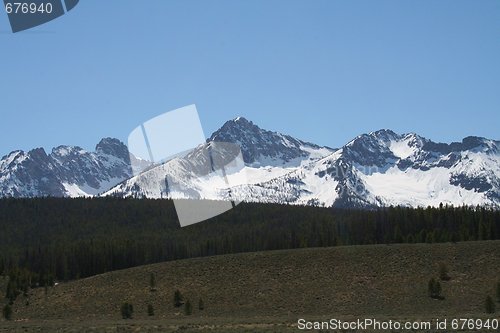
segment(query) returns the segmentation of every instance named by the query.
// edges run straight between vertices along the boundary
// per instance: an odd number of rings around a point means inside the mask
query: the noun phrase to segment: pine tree
[[[133,305],[129,303],[126,302],[122,304],[121,309],[121,314],[123,319],[130,319],[132,318],[133,310]]]
[[[180,291],[177,289],[174,294],[174,305],[175,307],[179,307],[182,306],[183,302],[183,297]]]
[[[204,303],[202,299],[203,298],[200,298],[198,304],[198,309],[200,310],[204,310]]]
[[[436,282],[434,278],[431,278],[428,283],[428,293],[431,298],[434,296],[435,284]]]
[[[495,313],[495,304],[492,297],[490,296],[489,295],[486,299],[485,304],[486,313],[491,314]]]
[[[192,313],[192,307],[190,302],[189,299],[188,299],[185,304],[185,314],[187,315],[191,315]]]
[[[11,278],[9,278],[9,281],[7,285],[6,293],[6,297],[9,301],[9,304],[12,305],[17,297],[19,293],[17,289],[17,285],[15,281]]]
[[[433,278],[431,278],[428,283],[428,292],[430,297],[436,299],[442,299],[445,298],[441,296],[441,291],[442,291],[440,282]]]
[[[440,280],[444,281],[448,281],[451,279],[448,273],[448,269],[445,263],[440,263],[439,266],[439,274]]]
[[[120,312],[123,319],[127,319],[128,317],[128,303],[123,303],[120,308]]]
[[[428,232],[426,235],[425,242],[430,244],[435,242],[434,236],[434,232]]]
[[[147,308],[148,317],[149,316],[154,316],[154,308],[152,304],[149,304]]]
[[[11,305],[8,304],[4,306],[2,313],[3,313],[3,317],[7,320],[11,320],[12,318],[12,309]]]
[[[156,291],[156,280],[155,275],[156,274],[152,273],[150,275],[150,291]]]
[[[128,309],[129,315],[130,320],[132,317],[132,315],[134,311],[133,306],[132,304],[129,304],[129,311]]]

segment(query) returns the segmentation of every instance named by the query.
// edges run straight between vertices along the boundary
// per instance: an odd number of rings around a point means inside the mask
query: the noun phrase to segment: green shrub
[[[154,309],[153,305],[149,304],[147,308],[148,317],[149,316],[154,316]]]
[[[177,307],[178,307],[182,306],[183,302],[183,297],[180,291],[177,289],[174,293],[174,306]]]
[[[2,313],[3,313],[3,317],[7,320],[11,320],[12,318],[12,307],[8,304],[4,306]]]
[[[187,300],[185,304],[185,308],[184,308],[186,316],[187,315],[191,315],[192,313],[192,306],[189,300]]]
[[[129,303],[126,302],[122,304],[121,309],[121,314],[123,319],[131,319],[133,314],[133,305]]]
[[[200,310],[204,310],[204,303],[202,299],[200,297],[198,304],[198,309]]]
[[[440,282],[433,278],[431,278],[428,283],[428,292],[430,297],[436,299],[443,299],[445,298],[441,295],[441,291],[442,291]]]
[[[490,296],[489,295],[486,299],[485,304],[486,313],[491,314],[495,313],[495,304],[493,298]]]
[[[439,266],[439,276],[440,280],[445,281],[447,281],[451,279],[451,278],[449,275],[448,268],[445,263],[440,263]]]
[[[150,276],[150,291],[156,291],[156,278],[154,273],[151,273]]]

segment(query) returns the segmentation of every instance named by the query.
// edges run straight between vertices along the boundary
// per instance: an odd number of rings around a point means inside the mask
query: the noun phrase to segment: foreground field
[[[302,318],[310,320],[349,319],[366,318],[408,320],[430,320],[436,318],[500,318],[499,311],[494,315],[485,315],[484,302],[487,295],[494,296],[496,283],[500,277],[500,241],[434,244],[357,246],[276,251],[208,257],[168,262],[112,272],[76,281],[60,284],[46,291],[42,288],[30,291],[28,297],[20,296],[14,305],[13,322],[0,321],[0,332],[176,332],[286,332],[297,331],[297,319]],[[440,263],[445,263],[449,270],[450,281],[441,281],[443,300],[432,300],[427,293],[427,285],[430,278],[439,276],[438,269]],[[193,305],[193,314],[185,315],[183,307],[174,307],[173,296],[177,288]],[[134,305],[133,319],[121,320],[120,307],[125,301]],[[156,277],[156,291],[150,291],[150,276],[152,272]],[[147,311],[148,303],[154,307],[155,316],[148,316]],[[203,310],[197,309],[200,297],[205,305]]]

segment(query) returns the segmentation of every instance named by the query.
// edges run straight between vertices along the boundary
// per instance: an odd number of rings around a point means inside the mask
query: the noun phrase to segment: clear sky
[[[195,103],[207,137],[228,119],[244,116],[264,128],[275,130],[323,145],[340,146],[359,134],[387,127],[401,133],[414,132],[434,140],[448,142],[471,134],[499,140],[500,108],[500,0],[385,1],[285,0],[146,0],[82,0],[78,6],[66,15],[37,28],[12,35],[5,12],[0,14],[0,156],[14,149],[49,148],[62,144],[78,145],[92,150],[101,137],[116,137],[125,141],[130,131],[142,122],[169,110]]]

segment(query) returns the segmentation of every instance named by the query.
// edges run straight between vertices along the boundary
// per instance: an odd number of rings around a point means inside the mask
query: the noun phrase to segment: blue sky
[[[500,107],[500,0],[429,1],[241,0],[150,0],[146,1],[116,0],[82,0],[76,8],[59,19],[29,31],[11,34],[6,14],[0,12],[0,156],[14,149],[29,149],[41,146],[47,149],[60,144],[78,145],[91,150],[102,137],[113,136],[125,141],[130,131],[142,122],[164,112],[190,104],[196,104],[207,137],[228,119],[244,116],[264,128],[280,131],[313,142],[334,147],[342,145],[358,134],[387,127],[398,132],[416,132],[433,140],[446,142],[473,135],[499,139]]]

